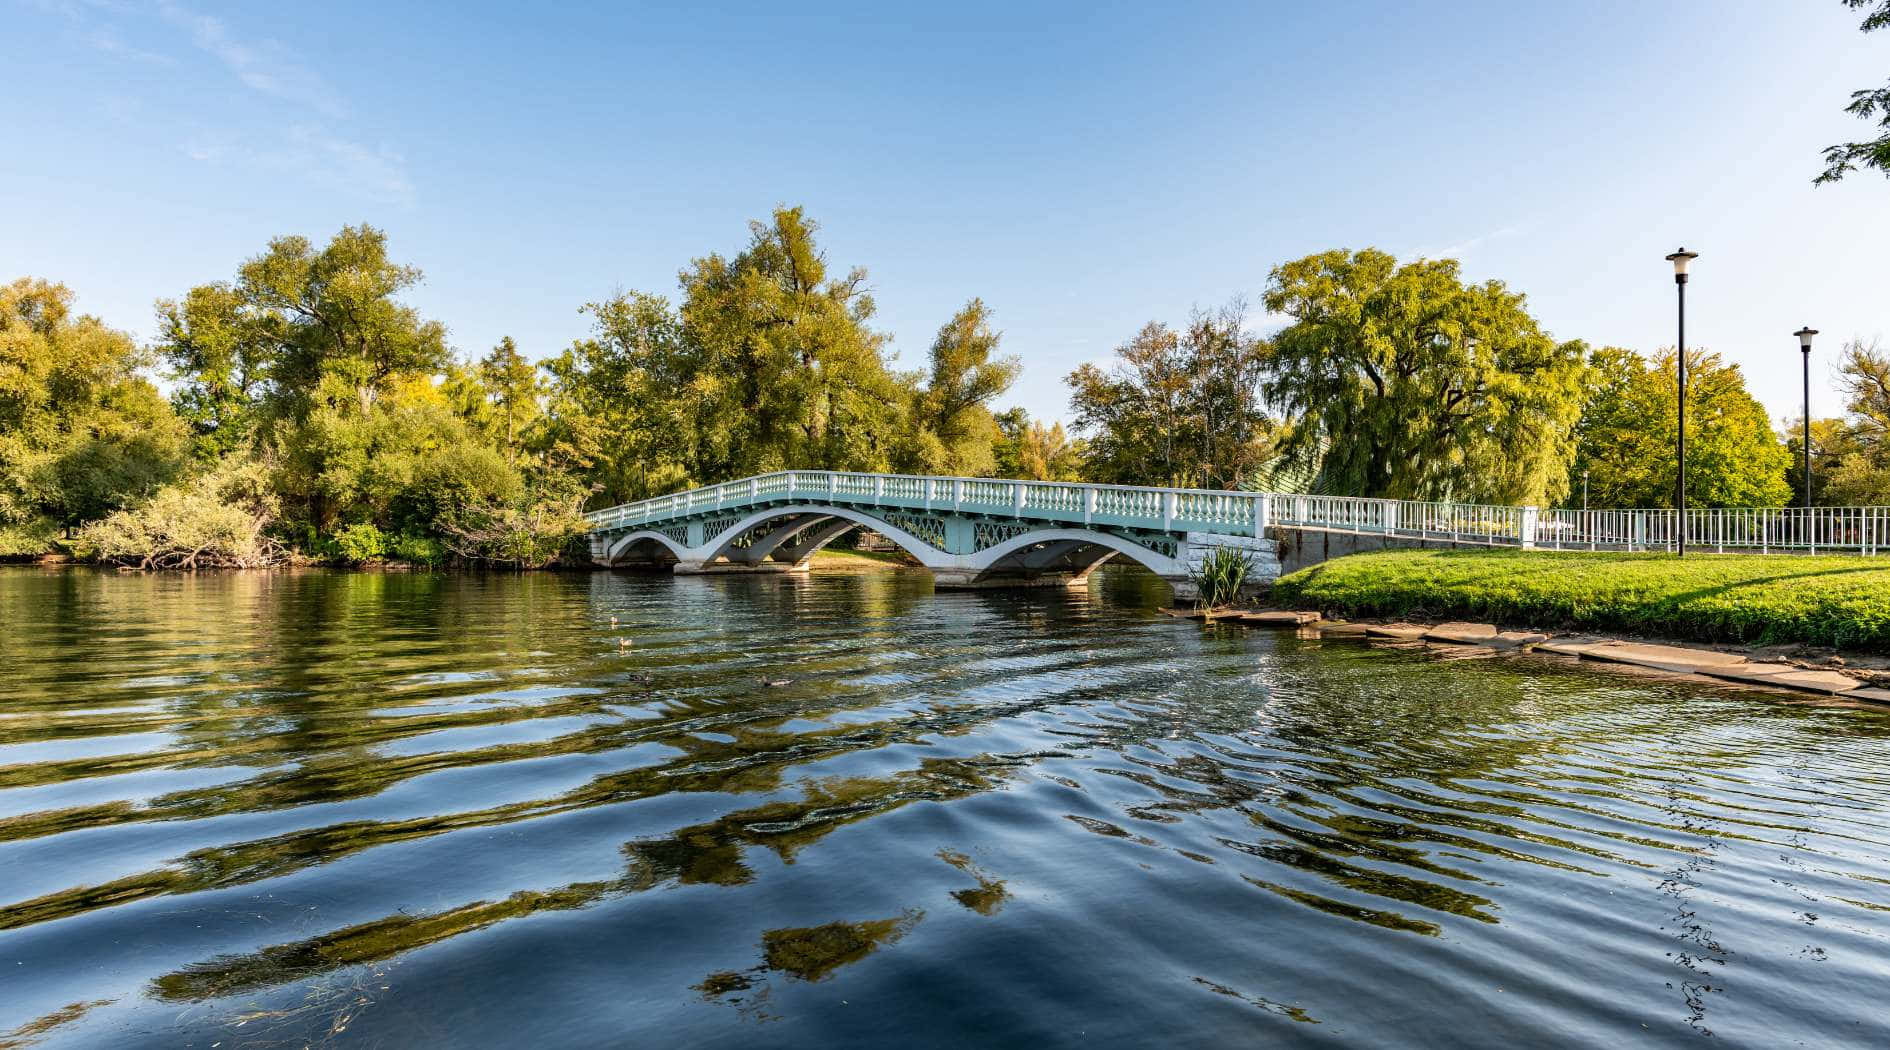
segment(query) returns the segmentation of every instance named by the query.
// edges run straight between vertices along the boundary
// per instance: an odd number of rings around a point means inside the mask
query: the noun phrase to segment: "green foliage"
[[[275,518],[277,507],[264,463],[233,456],[191,479],[172,483],[135,509],[117,512],[82,528],[78,538],[102,560],[148,568],[191,569],[216,567],[251,568],[273,564],[283,559],[286,551],[265,531]]]
[[[388,538],[372,524],[358,523],[345,527],[334,535],[334,545],[339,557],[348,562],[357,564],[381,559],[388,551],[389,545]]]
[[[9,524],[0,524],[0,560],[30,558],[38,557],[54,550],[59,536],[59,529],[56,523],[46,517]]]
[[[907,472],[976,477],[991,474],[996,466],[995,448],[1002,438],[989,404],[1013,384],[1022,366],[1016,357],[997,355],[1001,335],[990,326],[990,312],[980,299],[973,299],[939,330],[930,350],[930,372],[925,390],[915,392],[910,428],[914,449],[896,466]]]
[[[1845,111],[1860,119],[1874,120],[1881,132],[1875,139],[1838,144],[1828,148],[1824,152],[1825,169],[1813,182],[1819,184],[1837,181],[1860,167],[1877,169],[1890,177],[1890,86],[1880,88],[1862,89],[1853,92]],[[1860,28],[1867,33],[1890,25],[1890,0],[1843,0],[1848,7],[1868,10]]]
[[[195,453],[202,459],[213,460],[248,446],[254,435],[259,400],[267,382],[271,345],[260,330],[262,320],[242,291],[229,283],[215,283],[192,288],[181,300],[160,300],[157,305],[159,333],[156,349],[170,369],[174,385],[172,403],[177,413],[193,430]]]
[[[1840,371],[1840,387],[1847,397],[1847,417],[1838,421],[1826,421],[1823,428],[1814,422],[1814,495],[1820,503],[1835,505],[1890,505],[1890,353],[1878,344],[1854,340],[1846,345]]]
[[[1237,601],[1253,565],[1251,557],[1246,551],[1230,546],[1216,546],[1207,552],[1198,568],[1190,574],[1197,589],[1197,603],[1209,609],[1223,608]]]
[[[731,478],[781,469],[888,470],[901,437],[909,398],[883,361],[884,335],[868,327],[875,310],[862,268],[831,276],[825,255],[813,241],[818,227],[797,208],[779,208],[768,223],[752,223],[749,247],[731,260],[715,254],[696,260],[682,275],[682,326],[689,360],[688,387],[699,396],[693,475],[702,478]]]
[[[1271,592],[1279,602],[1353,616],[1469,617],[1522,626],[1622,631],[1705,641],[1797,642],[1890,651],[1890,565],[1880,558],[1726,555],[1716,556],[1555,552],[1410,550],[1379,552],[1336,559],[1280,578]]]
[[[1127,484],[1233,487],[1269,457],[1272,427],[1259,400],[1258,386],[1266,356],[1265,344],[1245,331],[1244,308],[1237,302],[1215,313],[1197,312],[1180,332],[1153,321],[1117,350],[1115,364],[1107,370],[1087,363],[1068,376],[1076,430],[1086,437],[1085,472],[1091,480]]]
[[[1083,479],[1083,466],[1088,445],[1082,441],[1069,439],[1060,421],[1046,428],[1040,421],[1031,421],[1023,408],[1013,408],[993,417],[1002,437],[994,452],[996,475],[1001,477],[1046,481],[1074,482]]]
[[[388,540],[387,555],[394,560],[428,568],[433,568],[443,563],[448,555],[446,547],[438,540],[431,537],[402,532]]]
[[[1292,319],[1274,338],[1264,362],[1263,393],[1289,423],[1280,449],[1287,461],[1317,468],[1316,490],[1340,495],[1498,503],[1550,503],[1566,493],[1573,429],[1580,412],[1584,349],[1580,343],[1555,343],[1525,310],[1524,298],[1497,281],[1465,285],[1455,260],[1420,260],[1400,266],[1389,254],[1369,249],[1318,253],[1274,268],[1264,299],[1266,310]]]
[[[186,455],[187,432],[152,384],[137,374],[144,361],[129,337],[88,316],[71,314],[72,293],[64,286],[24,277],[0,288],[0,527],[9,530],[10,546],[22,546],[46,532],[38,523],[45,519],[69,527],[129,505],[151,494],[176,474]]]
[[[868,327],[874,309],[861,268],[835,277],[813,238],[818,227],[797,209],[778,209],[769,223],[753,223],[748,248],[731,260],[715,254],[695,260],[681,275],[681,309],[660,296],[634,291],[585,307],[593,320],[593,334],[545,364],[551,380],[539,446],[547,464],[575,475],[589,492],[590,505],[608,505],[706,483],[779,469],[914,470],[985,474],[995,469],[994,447],[1003,439],[987,405],[1015,379],[1017,363],[996,353],[999,341],[983,304],[975,299],[939,330],[926,380],[889,370],[884,335]]]
[[[1605,347],[1591,355],[1589,397],[1577,429],[1576,475],[1589,471],[1591,507],[1670,507],[1676,505],[1677,383],[1674,353],[1667,349],[1653,363],[1630,351]],[[1790,455],[1772,430],[1764,407],[1747,392],[1740,369],[1703,350],[1688,351],[1688,501],[1695,507],[1772,507],[1785,505],[1792,495],[1785,479]]]
[[[584,531],[584,521],[573,501],[553,496],[509,504],[470,503],[459,506],[444,522],[444,546],[463,560],[519,569],[541,568],[558,558],[573,538]]]

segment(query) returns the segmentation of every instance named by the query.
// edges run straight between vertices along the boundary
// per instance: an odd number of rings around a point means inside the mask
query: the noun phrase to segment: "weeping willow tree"
[[[1523,297],[1496,281],[1467,286],[1455,260],[1420,260],[1402,265],[1381,250],[1318,253],[1274,268],[1263,300],[1268,311],[1291,320],[1270,342],[1261,390],[1287,422],[1279,447],[1282,468],[1310,473],[1312,491],[1387,498],[1552,504],[1567,492],[1574,428],[1581,413],[1585,347],[1579,342],[1555,343],[1526,311]]]

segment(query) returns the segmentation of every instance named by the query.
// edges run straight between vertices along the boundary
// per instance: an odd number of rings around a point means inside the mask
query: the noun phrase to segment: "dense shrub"
[[[573,501],[546,499],[523,505],[489,505],[466,507],[451,515],[444,528],[444,545],[455,555],[465,560],[517,568],[541,568],[556,560],[571,540],[585,529],[585,522]]]
[[[387,552],[389,544],[386,536],[374,524],[358,523],[340,530],[334,537],[334,547],[339,558],[352,563],[359,563],[381,559]]]
[[[150,568],[260,567],[280,562],[287,552],[265,532],[277,512],[264,467],[253,460],[233,459],[224,461],[208,473],[163,487],[149,502],[130,510],[117,512],[80,530],[79,540],[101,560]]]
[[[391,538],[388,542],[387,553],[392,559],[411,564],[432,568],[444,562],[448,553],[444,545],[434,538],[410,533],[402,533]]]

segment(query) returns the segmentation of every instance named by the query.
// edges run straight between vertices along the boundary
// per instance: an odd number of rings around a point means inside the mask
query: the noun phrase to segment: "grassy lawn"
[[[1890,653],[1890,557],[1827,557],[1637,554],[1569,552],[1403,550],[1345,556],[1289,575],[1276,582],[1273,598],[1280,605],[1358,616],[1465,617],[1520,626],[1618,631],[1703,641],[1777,643],[1796,642]]]

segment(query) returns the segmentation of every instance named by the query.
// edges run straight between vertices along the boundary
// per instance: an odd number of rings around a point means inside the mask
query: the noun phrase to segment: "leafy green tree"
[[[721,416],[733,378],[704,371],[700,352],[687,341],[681,320],[663,297],[633,292],[584,307],[593,319],[593,334],[543,365],[551,379],[541,443],[548,462],[580,479],[594,506],[605,506],[684,488],[702,481],[702,445],[726,448],[734,422]]]
[[[1591,355],[1591,393],[1577,430],[1576,472],[1587,471],[1591,507],[1673,507],[1676,498],[1677,382],[1674,353],[1665,349],[1652,363],[1628,349],[1604,348]],[[1711,352],[1688,350],[1688,502],[1696,507],[1773,507],[1785,505],[1792,495],[1786,481],[1789,454],[1772,430],[1763,406],[1747,392],[1740,370]]]
[[[1854,339],[1846,345],[1840,369],[1840,387],[1847,397],[1847,416],[1839,421],[1814,421],[1814,498],[1822,505],[1890,505],[1890,351],[1877,344]]]
[[[988,403],[1010,388],[1021,368],[1017,357],[997,354],[1001,336],[990,326],[990,310],[975,297],[940,328],[930,350],[930,367],[925,388],[915,392],[911,417],[916,449],[902,468],[916,472],[965,476],[989,475],[996,466],[995,448],[1002,437]]]
[[[1047,427],[1039,421],[1031,420],[1023,408],[1015,407],[996,415],[995,420],[1002,436],[995,450],[996,472],[1001,477],[1034,480],[1071,482],[1084,480],[1083,467],[1086,451],[1085,442],[1070,439],[1061,423],[1056,422]]]
[[[300,496],[313,511],[304,522],[324,535],[343,525],[367,522],[386,532],[437,533],[446,514],[464,502],[508,503],[522,496],[525,482],[499,451],[478,439],[429,380],[421,378],[387,388],[364,409],[344,397],[330,404],[325,394],[293,436],[276,480],[282,490]]]
[[[248,445],[254,436],[257,407],[268,379],[271,346],[255,327],[255,313],[238,287],[227,283],[213,283],[191,289],[181,300],[160,300],[157,305],[159,332],[156,349],[169,368],[174,387],[171,401],[178,415],[190,425],[194,436],[194,450],[201,459],[212,461]]]
[[[1848,418],[1838,417],[1812,419],[1812,499],[1815,506],[1885,502],[1876,495],[1880,487],[1884,496],[1890,496],[1890,484],[1874,486],[1870,450]],[[1790,505],[1799,505],[1803,502],[1804,485],[1802,416],[1785,420],[1782,435],[1789,459],[1786,479]],[[1885,473],[1881,480],[1890,483],[1890,473]]]
[[[792,468],[871,471],[888,469],[906,426],[907,392],[888,370],[883,355],[885,336],[868,327],[875,310],[864,268],[834,277],[814,240],[818,227],[797,208],[777,208],[770,223],[752,222],[749,247],[731,260],[715,254],[697,260],[682,275],[684,337],[715,421],[698,434],[698,476],[724,478]]]
[[[1455,260],[1422,260],[1402,265],[1384,251],[1323,252],[1275,267],[1263,300],[1268,310],[1292,319],[1271,341],[1262,388],[1272,406],[1286,415],[1288,427],[1279,450],[1289,464],[1316,470],[1316,488],[1334,494],[1466,502],[1549,503],[1566,494],[1573,429],[1581,410],[1584,347],[1579,342],[1556,343],[1525,310],[1524,298],[1497,281],[1465,285]]]
[[[479,364],[478,374],[489,397],[495,421],[496,436],[509,461],[515,463],[527,430],[543,415],[541,400],[545,392],[545,383],[538,368],[519,353],[513,339],[507,335]]]
[[[300,422],[320,403],[334,408],[346,396],[364,411],[390,384],[438,373],[450,361],[443,324],[426,320],[396,298],[423,278],[419,269],[395,264],[387,257],[385,233],[365,225],[344,228],[319,252],[302,236],[274,238],[264,253],[241,266],[236,287],[245,336],[260,343],[249,354],[267,365],[261,399],[270,419]]]
[[[1153,321],[1116,350],[1116,360],[1109,369],[1086,363],[1068,376],[1076,430],[1087,438],[1085,473],[1094,480],[1132,484],[1234,487],[1262,461],[1273,426],[1260,400],[1259,385],[1267,355],[1266,344],[1245,332],[1243,307],[1237,302],[1215,313],[1197,312],[1181,331]]]
[[[1820,184],[1837,181],[1860,167],[1877,169],[1890,177],[1890,86],[1854,91],[1846,111],[1859,119],[1874,120],[1881,132],[1875,139],[1844,143],[1827,148],[1824,155],[1826,168],[1813,182]],[[1890,26],[1890,0],[1843,0],[1849,8],[1868,10],[1860,28],[1867,33]]]
[[[188,432],[153,385],[137,373],[147,363],[130,338],[93,317],[71,313],[72,293],[65,286],[24,277],[0,288],[0,534],[0,553],[37,554],[57,526],[69,528],[148,497],[177,473],[187,453]]]

